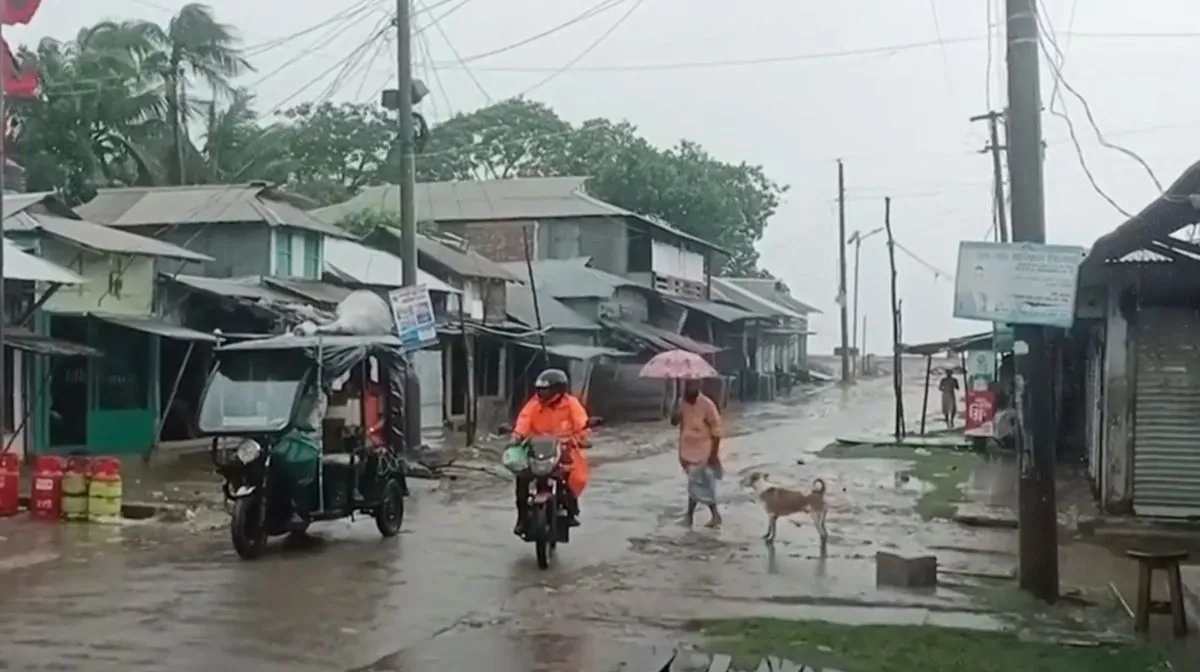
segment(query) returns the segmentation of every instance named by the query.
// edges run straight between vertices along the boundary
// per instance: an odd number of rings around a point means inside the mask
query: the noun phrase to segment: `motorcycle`
[[[570,535],[569,514],[566,506],[565,495],[567,488],[563,459],[567,451],[567,444],[563,439],[552,437],[530,437],[509,448],[505,454],[504,463],[515,475],[530,477],[525,520],[523,526],[523,540],[534,544],[538,569],[547,570],[558,545],[568,543]],[[601,422],[599,418],[589,418],[588,428],[596,427]]]

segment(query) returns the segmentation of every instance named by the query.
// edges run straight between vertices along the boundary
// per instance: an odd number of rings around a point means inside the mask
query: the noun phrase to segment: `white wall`
[[[704,257],[700,254],[684,250],[678,247],[658,241],[652,241],[652,253],[651,266],[654,273],[697,282],[705,282],[704,265]]]
[[[152,313],[155,275],[155,258],[147,256],[112,255],[95,253],[51,239],[43,239],[41,243],[42,256],[48,260],[68,268],[84,278],[85,282],[79,285],[61,287],[44,305],[45,311],[64,313],[86,313],[95,312],[123,316],[147,316]]]
[[[462,289],[463,293],[461,297],[464,316],[481,321],[484,317],[484,300],[483,291],[480,281],[476,279],[464,280]],[[459,309],[458,304],[460,299],[459,295],[450,294],[447,299],[447,311],[450,316],[457,317]]]

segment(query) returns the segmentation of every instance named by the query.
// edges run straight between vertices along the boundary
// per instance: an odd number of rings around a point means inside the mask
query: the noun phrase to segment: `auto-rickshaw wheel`
[[[404,514],[404,489],[398,480],[393,478],[388,480],[383,493],[383,498],[374,514],[378,530],[383,537],[388,538],[396,536],[400,532]]]
[[[260,558],[266,550],[268,536],[265,527],[262,523],[262,502],[260,496],[256,494],[236,500],[233,509],[230,525],[232,541],[236,552],[242,559],[251,560]]]

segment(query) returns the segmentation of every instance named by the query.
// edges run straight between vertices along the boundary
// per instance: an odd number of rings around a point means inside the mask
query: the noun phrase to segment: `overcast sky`
[[[954,273],[958,241],[984,239],[992,225],[990,160],[982,154],[986,128],[967,119],[990,107],[1003,108],[1003,23],[987,17],[1002,12],[1002,0],[841,0],[835,3],[770,0],[629,0],[550,36],[463,67],[455,61],[521,41],[592,9],[600,0],[468,0],[436,26],[423,31],[414,48],[418,74],[435,90],[421,107],[434,120],[527,91],[573,122],[599,116],[628,119],[655,143],[666,145],[685,137],[699,142],[722,159],[763,164],[772,177],[793,187],[760,244],[764,266],[789,284],[798,298],[823,308],[812,350],[827,353],[838,339],[836,292],[836,158],[846,160],[848,229],[868,231],[882,225],[884,195],[893,195],[893,223],[897,241],[933,267]],[[1087,100],[1105,137],[1142,155],[1166,185],[1197,157],[1199,93],[1193,78],[1196,53],[1200,53],[1200,7],[1192,0],[1044,0],[1047,16],[1067,57],[1063,76]],[[371,101],[395,74],[394,41],[368,51],[350,74],[333,82],[336,64],[364,44],[394,4],[379,0],[209,0],[219,19],[238,26],[247,45],[278,44],[253,51],[258,73],[244,80],[258,92],[263,110],[316,98],[330,89],[335,101]],[[1048,241],[1086,245],[1125,219],[1090,187],[1063,121],[1045,116]],[[988,327],[951,318],[953,280],[900,253],[897,261],[906,342],[933,340]],[[7,29],[10,42],[72,36],[80,27],[103,19],[136,17],[164,21],[183,3],[176,0],[47,0],[31,26]],[[1090,169],[1104,190],[1126,211],[1136,212],[1158,194],[1150,177],[1133,161],[1099,145],[1077,99],[1064,99]],[[868,318],[868,347],[877,353],[889,349],[887,252],[881,234],[862,244],[860,313]],[[416,0],[418,27],[465,1]],[[612,27],[635,4],[634,12],[575,66],[539,86]],[[1043,99],[1048,102],[1054,78],[1043,63]],[[331,26],[285,42],[280,39],[322,23]],[[361,5],[373,10],[340,20]]]

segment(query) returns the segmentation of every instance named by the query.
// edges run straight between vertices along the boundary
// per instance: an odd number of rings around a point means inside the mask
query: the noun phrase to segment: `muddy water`
[[[806,483],[819,474],[830,484],[830,549],[822,558],[812,526],[782,525],[774,551],[762,545],[762,512],[729,478],[724,485],[726,524],[720,531],[684,530],[677,522],[683,511],[683,482],[673,455],[663,454],[600,465],[584,501],[584,525],[548,573],[536,570],[531,549],[511,536],[512,496],[507,487],[490,486],[461,499],[423,485],[410,500],[404,533],[394,540],[380,540],[371,521],[329,524],[319,530],[323,543],[288,550],[277,544],[261,562],[237,560],[224,532],[184,533],[180,527],[49,528],[0,520],[0,670],[209,670],[222,667],[271,671],[346,670],[378,662],[382,669],[433,669],[419,662],[461,640],[454,653],[501,670],[496,657],[521,661],[514,669],[559,669],[613,654],[600,637],[638,642],[657,641],[682,620],[702,616],[778,613],[853,621],[990,623],[987,616],[971,613],[963,597],[944,590],[922,594],[876,590],[872,558],[876,550],[937,548],[943,566],[1007,570],[1007,538],[922,522],[912,514],[913,492],[888,482],[905,464],[871,460],[824,460],[814,455],[837,434],[886,430],[892,413],[889,383],[875,380],[847,391],[834,390],[794,406],[769,405],[730,423],[733,436],[727,443],[729,470],[767,469],[779,480]]]

